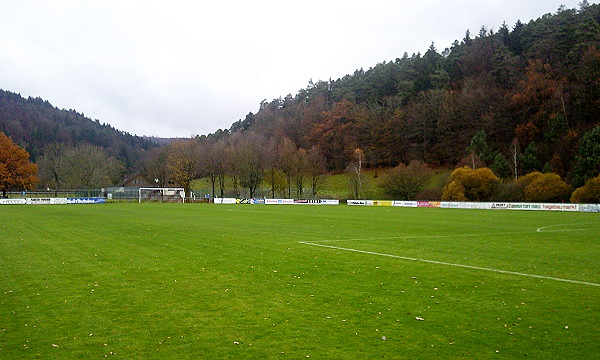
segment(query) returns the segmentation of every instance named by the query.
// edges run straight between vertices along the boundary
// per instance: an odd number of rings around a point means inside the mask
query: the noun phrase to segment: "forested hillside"
[[[600,6],[582,1],[580,9],[559,9],[556,14],[548,14],[526,24],[518,22],[513,26],[504,23],[496,29],[481,28],[477,34],[466,33],[463,39],[455,41],[449,48],[439,51],[433,43],[424,54],[404,55],[392,61],[385,61],[367,70],[359,69],[352,74],[336,80],[311,82],[296,94],[261,103],[260,110],[233,124],[229,130],[221,130],[210,136],[215,139],[227,137],[231,133],[255,132],[267,138],[290,139],[296,147],[307,149],[317,145],[331,170],[343,170],[357,147],[364,150],[368,166],[392,166],[418,159],[434,166],[454,166],[473,152],[489,167],[496,161],[502,172],[525,174],[534,170],[550,171],[572,179],[579,151],[579,139],[600,122]],[[483,144],[470,146],[476,133]]]
[[[64,146],[73,146],[84,143],[94,145],[105,149],[107,154],[123,162],[126,167],[131,169],[138,167],[146,150],[156,146],[152,141],[120,131],[107,124],[101,124],[98,120],[94,121],[73,110],[59,110],[46,101],[40,98],[24,98],[20,95],[7,91],[0,90],[0,131],[11,137],[18,144],[29,152],[32,160],[36,162],[44,153],[45,149],[52,144],[60,144]]]

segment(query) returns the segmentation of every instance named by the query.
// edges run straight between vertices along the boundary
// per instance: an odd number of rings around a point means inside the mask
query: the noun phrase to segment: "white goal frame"
[[[143,188],[139,188],[139,203],[142,203],[142,191],[145,190],[156,191],[160,191],[161,199],[161,201],[163,196],[168,196],[171,198],[178,195],[182,198],[182,203],[185,203],[185,192],[184,188],[172,188],[150,187],[141,187]]]

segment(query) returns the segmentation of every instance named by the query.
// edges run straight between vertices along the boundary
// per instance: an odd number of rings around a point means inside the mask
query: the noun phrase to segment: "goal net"
[[[139,188],[139,203],[146,202],[160,202],[181,203],[185,202],[185,192],[183,188]]]

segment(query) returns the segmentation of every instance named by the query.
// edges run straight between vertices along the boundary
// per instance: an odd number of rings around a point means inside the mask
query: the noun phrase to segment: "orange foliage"
[[[516,125],[515,134],[521,144],[528,144],[535,139],[540,130],[534,123],[530,121],[525,124]]]
[[[37,181],[37,166],[29,161],[30,156],[28,152],[14,143],[11,139],[2,132],[0,132],[0,189],[4,196],[7,191],[18,190],[30,190]]]
[[[515,130],[517,136],[522,144],[527,144],[543,133],[547,127],[550,120],[555,118],[560,115],[566,121],[567,116],[565,110],[565,87],[567,83],[566,79],[557,77],[550,64],[544,63],[540,59],[530,61],[524,79],[519,82],[518,90],[512,97],[512,104],[521,109],[524,124],[519,124]]]
[[[324,113],[324,116],[321,122],[315,124],[312,130],[310,137],[312,142],[321,149],[325,157],[331,160],[329,166],[334,169],[339,170],[343,169],[352,155],[356,144],[353,124],[356,116],[355,105],[349,101],[344,99],[334,105],[333,109]]]

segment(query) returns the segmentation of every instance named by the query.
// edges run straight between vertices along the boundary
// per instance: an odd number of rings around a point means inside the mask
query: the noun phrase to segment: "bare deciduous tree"
[[[147,153],[143,161],[142,174],[148,179],[155,182],[159,187],[165,187],[170,177],[168,164],[169,150],[166,146],[159,148],[153,148]]]
[[[296,188],[296,198],[303,198],[304,182],[305,178],[308,172],[309,167],[308,156],[307,151],[301,148],[296,151],[295,162],[293,172],[294,183]]]
[[[387,194],[399,200],[414,200],[416,195],[422,190],[426,182],[432,176],[432,170],[424,163],[420,161],[412,161],[407,165],[401,164],[387,173],[382,182],[382,186],[386,194]]]
[[[266,168],[265,173],[265,177],[270,186],[271,196],[273,198],[275,198],[275,192],[276,192],[281,171],[279,168],[279,157],[277,151],[277,145],[274,139],[270,139],[265,145],[264,151],[265,167]]]
[[[287,183],[287,196],[291,198],[291,190],[293,177],[296,161],[297,151],[296,147],[290,139],[284,138],[283,142],[279,146],[278,150],[280,162],[280,168],[284,173],[286,177]]]
[[[238,151],[237,152],[238,157],[237,161],[239,165],[239,178],[240,184],[247,192],[249,198],[253,198],[257,190],[263,179],[264,167],[264,154],[262,146],[264,139],[259,135],[255,133],[247,133],[238,140],[237,147]]]
[[[308,151],[308,164],[309,162],[308,172],[309,180],[311,188],[312,198],[315,199],[317,195],[320,188],[324,182],[324,176],[322,175],[326,173],[326,161],[324,157],[317,146],[312,146]]]
[[[199,143],[197,139],[190,139],[188,140],[180,140],[175,142],[170,145],[168,161],[168,168],[172,178],[184,188],[186,196],[191,196],[191,182],[198,177],[201,154],[199,147]]]
[[[57,190],[61,188],[66,183],[67,171],[67,165],[65,156],[66,148],[63,144],[55,143],[46,147],[43,155],[38,162],[40,179],[42,183],[47,185],[48,188],[52,185],[55,190],[55,196],[57,196]]]
[[[352,162],[348,165],[347,170],[350,174],[350,184],[352,189],[352,193],[355,198],[360,198],[364,195],[363,190],[362,184],[363,182],[362,169],[365,159],[364,152],[360,148],[356,148],[353,154],[353,158]]]
[[[107,155],[105,150],[97,146],[85,143],[83,143],[74,147],[65,149],[65,161],[67,169],[67,177],[66,186],[81,188],[96,188],[114,184],[119,180],[124,170],[124,165],[116,159]]]

